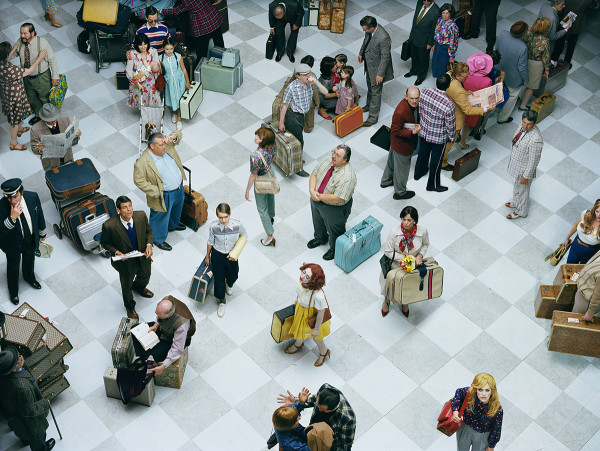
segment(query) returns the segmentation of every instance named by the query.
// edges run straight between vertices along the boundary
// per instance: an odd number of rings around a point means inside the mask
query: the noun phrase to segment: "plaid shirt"
[[[512,146],[508,166],[508,174],[516,179],[520,179],[521,176],[528,180],[534,179],[536,173],[536,169],[540,161],[543,145],[543,139],[540,131],[538,127],[534,126],[531,131],[521,133],[518,140]],[[513,137],[513,141],[522,129],[520,126]]]
[[[355,188],[357,183],[357,176],[348,162],[342,166],[334,169],[330,178],[324,190],[323,194],[331,194],[343,200],[342,205],[346,204],[352,197]],[[321,161],[311,173],[316,177],[316,188],[318,189],[322,182],[326,174],[332,165],[332,157],[328,156]]]
[[[419,101],[419,112],[421,129],[419,133],[419,137],[430,143],[439,144],[444,144],[455,139],[456,125],[455,106],[453,101],[442,91],[438,89],[433,89],[425,88],[421,93]]]
[[[326,388],[332,389],[338,391],[340,398],[340,402],[337,408],[329,420],[329,425],[333,431],[333,442],[330,451],[347,451],[351,449],[354,439],[356,424],[356,419],[354,411],[342,393],[338,389],[326,383],[320,387],[319,392]],[[316,403],[318,395],[310,395],[304,407],[316,407]],[[311,425],[315,416],[316,410],[311,417]]]
[[[192,36],[197,37],[209,34],[219,28],[223,19],[219,12],[212,4],[211,0],[181,0],[180,4],[176,7],[171,9],[164,9],[160,11],[164,15],[178,15],[188,10],[190,17],[190,24]]]
[[[314,84],[310,83],[305,86],[296,79],[286,87],[283,98],[283,103],[289,104],[292,111],[302,114],[306,114],[309,110],[313,95]]]

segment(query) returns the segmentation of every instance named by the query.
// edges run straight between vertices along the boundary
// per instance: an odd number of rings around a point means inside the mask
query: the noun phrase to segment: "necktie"
[[[28,68],[31,66],[30,59],[30,55],[29,44],[25,44],[24,57],[24,68]]]
[[[423,8],[420,13],[418,17],[417,16],[416,24],[420,24],[419,23],[423,17],[425,13],[426,9],[426,8],[424,5]]]
[[[514,146],[516,144],[523,133],[523,132],[522,128],[517,135],[513,138],[512,145]]]
[[[330,179],[332,175],[334,168],[332,165],[325,175],[318,189],[318,194],[323,194],[326,186]]]
[[[372,33],[368,33],[367,40],[363,49],[362,56],[364,58],[365,53],[368,46],[372,37]],[[366,60],[365,63],[366,65]]]
[[[131,223],[129,222],[127,223],[128,227],[128,230],[131,231],[132,229]]]
[[[24,213],[23,211],[20,215],[20,219],[23,236],[25,240],[28,240],[31,236],[31,232]]]

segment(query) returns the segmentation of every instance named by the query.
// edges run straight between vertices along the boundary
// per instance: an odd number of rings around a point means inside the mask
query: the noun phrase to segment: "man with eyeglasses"
[[[349,163],[351,152],[350,146],[341,144],[333,150],[332,155],[323,159],[311,173],[309,181],[309,191],[311,198],[310,202],[314,229],[314,239],[310,240],[307,245],[310,250],[328,242],[331,248],[323,255],[323,260],[333,260],[335,255],[335,243],[338,237],[346,232],[346,222],[351,211],[353,201],[352,197],[357,181],[356,175]]]
[[[145,12],[147,23],[142,26],[136,31],[136,35],[140,34],[144,34],[149,38],[150,46],[155,49],[160,54],[164,53],[163,41],[167,39],[171,38],[168,27],[158,21],[158,10],[153,6],[149,6]]]

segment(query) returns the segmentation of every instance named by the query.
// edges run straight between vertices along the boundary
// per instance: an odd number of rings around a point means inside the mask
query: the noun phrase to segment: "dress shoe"
[[[219,318],[223,318],[225,314],[226,306],[226,300],[221,300],[218,306],[217,313],[217,314]]]
[[[281,55],[276,55],[275,61],[277,62],[281,61],[281,60],[283,56],[283,54]]]
[[[323,256],[323,259],[327,261],[332,260],[334,259],[335,255],[335,250],[330,248]]]
[[[403,315],[407,318],[409,317],[409,309],[408,306],[406,311],[403,309],[401,309]]]
[[[442,186],[440,186],[436,188],[431,188],[427,187],[426,189],[427,191],[444,192],[448,190],[448,187]]]
[[[401,194],[394,193],[393,195],[393,199],[397,200],[408,199],[412,198],[415,196],[415,192],[413,191],[407,190],[405,193],[400,195]]]
[[[289,60],[291,63],[295,63],[295,59],[294,55],[288,55]]]
[[[363,112],[369,112],[369,106],[367,105],[366,104],[363,108]]]
[[[325,354],[319,354],[319,358],[315,361],[314,365],[315,367],[319,367],[323,365],[326,358],[329,357],[330,359],[330,350],[328,349]]]
[[[498,124],[504,124],[509,123],[513,121],[513,117],[509,117],[507,120],[503,121],[497,121]]]
[[[302,177],[308,177],[310,174],[305,171],[302,169],[295,174]]]
[[[374,123],[370,121],[367,121],[363,122],[362,126],[365,127],[369,127],[373,125]]]
[[[53,449],[55,445],[55,440],[52,438],[51,438],[45,442],[46,447],[46,451],[49,451]]]
[[[40,117],[36,116],[34,116],[28,121],[29,125],[33,125],[40,121],[41,120]]]
[[[34,280],[30,281],[26,281],[35,289],[39,289],[38,290],[42,288],[38,281],[34,279]]]
[[[326,244],[326,240],[325,242],[321,242],[316,239],[312,239],[307,243],[307,247],[310,249],[316,248],[317,247],[323,244]]]
[[[386,183],[381,183],[380,186],[382,188],[386,188],[390,186],[393,186],[393,182],[390,182]]]
[[[187,228],[185,224],[181,222],[180,222],[177,227],[176,230],[178,231],[182,231],[186,229]]]
[[[171,251],[172,249],[172,248],[166,241],[161,243],[154,242],[154,245],[160,249],[167,251]]]
[[[135,289],[133,290],[141,296],[145,298],[152,298],[154,295],[154,293],[148,289],[146,288],[142,289]]]
[[[417,86],[423,83],[424,80],[422,79],[417,79],[414,84],[416,86]]]
[[[127,317],[131,319],[135,319],[138,320],[139,318],[139,316],[135,310],[136,309],[127,309]]]
[[[11,302],[15,305],[18,305],[20,301],[18,295],[14,296],[11,296],[10,298]]]
[[[443,166],[442,165],[441,170],[448,171],[453,171],[454,169],[454,165],[450,164],[445,165],[447,166]]]
[[[409,78],[416,75],[416,74],[411,72],[410,70],[409,72],[408,72],[405,74],[404,75],[405,78]]]

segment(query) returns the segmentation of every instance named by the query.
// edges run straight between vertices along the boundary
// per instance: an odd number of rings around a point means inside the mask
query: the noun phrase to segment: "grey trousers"
[[[369,81],[369,75],[367,71],[365,73],[367,81],[368,92],[367,95],[366,104],[369,108],[369,113],[367,121],[374,123],[378,121],[379,112],[380,112],[383,83],[371,85]],[[365,64],[365,68],[367,67]]]
[[[271,218],[275,217],[275,198],[274,194],[257,193],[255,192],[255,200],[257,209],[264,229],[268,236],[272,236],[274,232],[274,228],[271,222]]]
[[[49,69],[44,72],[34,77],[28,76],[23,78],[26,94],[31,107],[37,116],[42,107],[42,105],[49,102],[50,91],[52,87],[51,78],[51,71]]]
[[[528,180],[527,184],[521,184],[520,181],[520,177],[515,179],[513,187],[513,202],[512,202],[515,206],[515,213],[520,214],[518,215],[525,218],[528,214],[528,210],[530,190],[532,179]]]
[[[394,151],[390,148],[386,166],[381,179],[381,184],[387,184],[393,181],[394,189],[395,194],[402,195],[406,192],[406,186],[409,174],[412,155],[403,155]]]
[[[520,93],[522,86],[516,87],[518,88],[513,88],[507,85],[509,93],[509,97],[507,101],[499,112],[497,117],[497,121],[502,122],[506,121],[513,111],[517,101],[519,93]]]
[[[345,205],[331,205],[318,201],[310,200],[312,215],[314,230],[314,237],[320,242],[329,242],[331,250],[335,251],[335,243],[338,237],[346,232],[346,222],[351,211],[353,201],[352,197]]]
[[[463,422],[460,428],[456,433],[457,441],[457,451],[485,451],[488,441],[489,432],[481,433],[474,430],[474,429]]]

